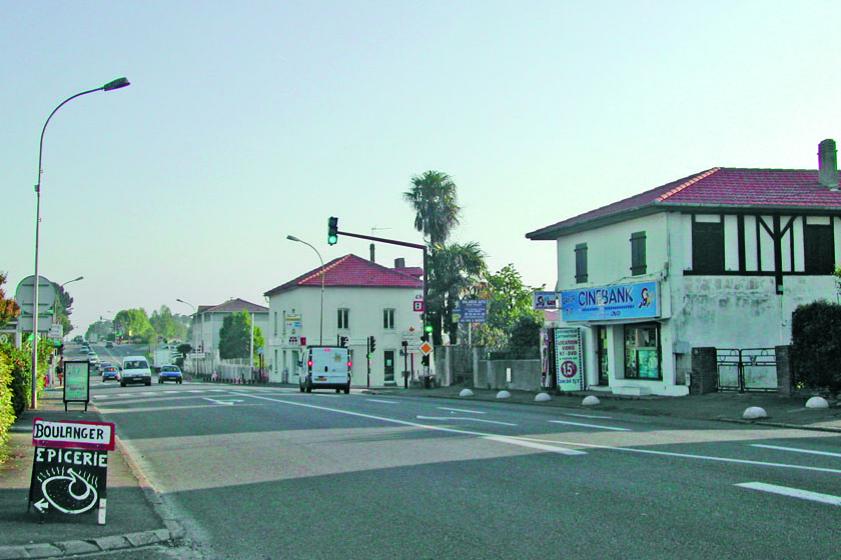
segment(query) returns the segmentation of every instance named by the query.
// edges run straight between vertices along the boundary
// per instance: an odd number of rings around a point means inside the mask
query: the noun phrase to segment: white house
[[[691,348],[712,347],[723,349],[769,348],[790,343],[792,311],[799,305],[821,299],[836,300],[835,263],[841,262],[841,193],[838,188],[835,142],[827,139],[819,146],[819,170],[713,168],[526,234],[530,240],[555,240],[557,255],[557,291],[561,292],[561,326],[583,326],[584,377],[587,387],[627,394],[685,395],[688,391]]]
[[[194,319],[192,337],[192,344],[193,348],[204,354],[206,359],[215,361],[219,361],[219,335],[225,318],[231,314],[246,311],[252,316],[255,327],[259,327],[266,338],[267,336],[269,308],[237,298],[234,298],[216,306],[200,305],[197,309]]]
[[[349,253],[266,292],[269,302],[270,323],[266,335],[270,381],[297,383],[302,370],[304,350],[307,345],[338,345],[344,337],[351,352],[352,385],[357,386],[381,386],[403,384],[403,371],[418,372],[421,367],[421,355],[418,349],[422,327],[421,315],[415,302],[422,299],[422,268],[405,267],[403,259],[396,259],[395,268],[385,267]],[[370,378],[367,358],[369,337],[374,338],[375,348],[370,359]]]

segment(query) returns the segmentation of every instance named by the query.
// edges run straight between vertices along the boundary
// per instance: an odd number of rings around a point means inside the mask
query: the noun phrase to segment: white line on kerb
[[[566,413],[562,413],[563,415],[568,416],[584,418],[593,419],[611,419],[614,417],[603,415],[592,415],[586,414]]]
[[[751,444],[753,447],[770,449],[784,451],[818,455],[834,457],[841,458],[841,453],[837,453],[827,452],[797,448],[791,448],[779,446],[760,444]]]
[[[283,400],[245,393],[232,393],[233,395],[265,400],[293,406],[297,406],[348,415],[376,420],[384,422],[424,429],[464,435],[470,435],[493,441],[532,448],[536,448],[530,440],[515,436],[501,436],[494,434],[473,431],[418,423],[351,411],[331,408],[323,406]],[[553,445],[544,445],[539,448],[545,451],[550,451],[566,455],[585,455],[586,452]],[[544,442],[550,444],[556,442]]]
[[[438,409],[443,410],[466,413],[477,414],[486,414],[486,412],[471,410],[455,408],[441,407],[437,407]]]
[[[782,486],[757,482],[735,484],[736,486],[781,495],[838,506],[841,505],[841,497]]]
[[[629,453],[692,459],[717,462],[790,469],[841,475],[841,469],[837,469],[790,464],[769,462],[723,457],[625,447],[617,447],[605,445],[576,442],[568,442],[520,436],[503,436],[466,430],[423,424],[348,411],[321,406],[264,397],[252,394],[231,392],[232,395],[247,397],[326,411],[377,420],[390,423],[446,432],[477,436],[487,438],[500,438],[515,440],[519,442],[535,442],[553,445],[565,445],[578,448],[599,449]],[[585,454],[574,449],[557,448],[565,451],[569,454]],[[508,443],[516,444],[514,440]]]
[[[607,426],[577,422],[567,421],[553,420],[549,420],[548,422],[565,425],[569,425],[586,427],[598,429],[620,431],[632,431],[627,428]]]
[[[398,401],[394,401],[375,399],[366,399],[367,401],[372,402],[388,404],[398,404]]]
[[[480,422],[510,426],[517,426],[518,424],[506,422],[499,421],[487,420],[476,418],[465,417],[447,416],[442,417],[426,416],[418,415],[415,417],[419,419],[438,420],[465,420],[469,421]]]

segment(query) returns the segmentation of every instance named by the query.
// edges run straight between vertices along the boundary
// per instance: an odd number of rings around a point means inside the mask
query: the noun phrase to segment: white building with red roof
[[[790,344],[792,312],[800,305],[822,299],[835,300],[837,292],[833,270],[841,260],[841,194],[839,190],[835,141],[825,140],[819,145],[819,170],[713,168],[528,233],[526,238],[556,242],[558,276],[556,290],[561,293],[561,327],[583,327],[583,379],[588,388],[608,390],[620,394],[685,395],[689,389],[692,348],[711,347],[722,349],[770,348]],[[747,367],[741,382],[742,388],[776,388],[773,370]],[[733,382],[720,378],[721,385]]]
[[[417,373],[421,368],[421,355],[417,349],[422,328],[421,314],[415,310],[415,301],[422,299],[423,269],[405,266],[403,259],[397,259],[393,268],[383,266],[349,253],[267,291],[264,295],[269,298],[269,325],[265,335],[267,346],[266,354],[271,381],[298,383],[306,345],[336,345],[345,337],[351,353],[352,386],[365,386],[369,384],[366,355],[369,337],[374,336],[375,349],[371,357],[370,386],[403,385],[403,370]],[[323,335],[320,337],[322,280],[323,284]],[[407,352],[403,353],[403,341],[407,342]]]
[[[219,361],[219,336],[225,317],[235,313],[246,311],[253,317],[255,326],[261,329],[265,336],[268,324],[268,308],[239,298],[233,298],[223,303],[216,305],[199,305],[194,316],[192,336],[192,346],[204,355],[207,360]]]

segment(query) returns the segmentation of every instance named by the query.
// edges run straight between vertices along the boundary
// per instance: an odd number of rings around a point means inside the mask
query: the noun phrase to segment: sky
[[[40,273],[58,283],[85,276],[67,288],[75,300],[71,321],[83,331],[90,322],[130,307],[192,312],[179,298],[195,304],[219,304],[235,296],[264,305],[263,292],[319,265],[312,249],[285,239],[290,233],[315,245],[326,261],[350,253],[368,257],[368,242],[341,236],[336,246],[326,245],[327,217],[339,216],[339,230],[421,243],[412,209],[402,198],[413,176],[432,169],[448,173],[457,185],[462,214],[451,241],[480,243],[492,272],[512,263],[529,286],[554,285],[557,277],[554,242],[526,240],[525,233],[714,166],[816,169],[818,143],[825,138],[841,139],[837,25],[841,11],[839,2],[448,1],[28,2],[0,0],[0,112],[0,206],[3,224],[0,269],[8,274],[8,292],[34,271],[34,229],[39,137],[47,116],[63,99],[125,75],[132,86],[76,98],[55,114],[46,131],[43,156]],[[390,267],[397,256],[419,266],[419,251],[377,244],[377,261]]]

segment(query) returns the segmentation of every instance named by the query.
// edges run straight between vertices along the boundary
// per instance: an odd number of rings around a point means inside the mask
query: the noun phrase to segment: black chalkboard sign
[[[98,523],[104,526],[106,513],[107,451],[71,448],[43,447],[36,446],[29,495],[29,504],[43,516],[52,511],[70,515],[77,515],[99,510]]]

